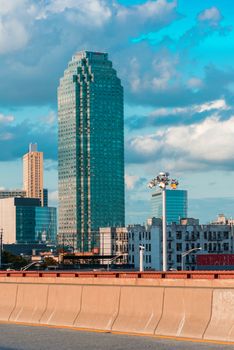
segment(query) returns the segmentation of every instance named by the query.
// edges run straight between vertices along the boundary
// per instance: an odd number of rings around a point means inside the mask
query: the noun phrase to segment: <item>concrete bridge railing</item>
[[[234,273],[230,272],[180,273],[126,273],[117,275],[113,273],[41,272],[0,272],[0,322],[7,322],[78,327],[76,328],[102,330],[110,332],[120,332],[157,335],[234,342]]]

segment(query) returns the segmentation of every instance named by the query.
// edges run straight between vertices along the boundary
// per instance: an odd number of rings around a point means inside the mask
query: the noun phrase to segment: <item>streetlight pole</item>
[[[167,271],[167,226],[166,209],[166,188],[162,188],[162,224],[163,242],[163,271]]]
[[[162,245],[163,267],[163,271],[167,271],[167,228],[166,207],[166,188],[169,183],[171,187],[174,191],[177,188],[178,184],[179,184],[177,180],[169,178],[169,173],[167,172],[160,172],[156,177],[152,179],[148,185],[148,187],[152,189],[154,187],[159,186],[160,189],[161,187],[162,193],[162,236],[163,240]]]
[[[139,247],[140,264],[140,267],[139,268],[140,272],[143,272],[144,270],[143,258],[145,247],[141,245]]]
[[[181,256],[181,268],[182,272],[184,269],[184,265],[183,261],[184,257],[188,255],[193,252],[200,250],[202,250],[202,248],[200,247],[198,248],[193,248],[189,250],[182,253]]]

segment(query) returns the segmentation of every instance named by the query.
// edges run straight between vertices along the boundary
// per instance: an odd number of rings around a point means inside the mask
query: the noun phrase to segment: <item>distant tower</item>
[[[115,70],[106,53],[83,51],[74,55],[60,81],[58,92],[58,118],[59,130],[58,163],[59,185],[59,241],[65,244],[74,243],[76,249],[83,251],[90,251],[96,244],[95,240],[99,227],[123,227],[125,219],[124,206],[124,138],[123,115],[123,88]]]
[[[167,223],[170,224],[173,222],[179,224],[181,218],[187,218],[188,206],[187,190],[176,190],[166,189],[166,209]],[[162,192],[161,190],[157,190],[156,192],[152,194],[151,200],[152,210],[152,217],[159,218],[163,217],[162,216]]]
[[[42,207],[44,203],[43,186],[43,153],[37,151],[37,144],[29,144],[29,152],[23,156],[23,187],[26,192],[26,196],[30,198],[39,198],[41,202]]]

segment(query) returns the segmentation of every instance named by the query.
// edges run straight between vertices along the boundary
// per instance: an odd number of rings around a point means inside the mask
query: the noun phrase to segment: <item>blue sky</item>
[[[57,204],[57,123],[56,92],[59,80],[67,64],[74,52],[85,49],[108,52],[125,89],[125,145],[126,171],[126,223],[143,222],[150,214],[150,192],[147,188],[147,182],[162,169],[168,171],[180,180],[180,188],[187,189],[189,194],[189,215],[197,217],[204,223],[212,219],[220,212],[234,217],[234,190],[232,186],[234,170],[234,30],[234,3],[229,0],[158,0],[140,1],[114,0],[0,0],[0,174],[0,188],[22,187],[22,170],[21,157],[27,150],[28,142],[37,142],[45,157],[45,185],[50,189],[50,204]]]

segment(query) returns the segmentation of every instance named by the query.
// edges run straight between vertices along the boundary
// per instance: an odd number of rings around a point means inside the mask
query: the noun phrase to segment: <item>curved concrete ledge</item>
[[[214,290],[213,295],[213,300],[212,315],[211,320],[207,329],[204,336],[205,339],[220,340],[230,341],[234,341],[234,290],[228,290],[222,289],[224,290]]]
[[[96,329],[111,330],[113,322],[117,316],[119,307],[120,287],[104,286],[84,286],[82,296],[81,311],[78,316],[74,324],[75,327]]]
[[[0,286],[0,320],[3,321],[8,321],[12,312],[13,312],[16,303],[17,291],[18,285],[16,284],[11,284],[1,283]]]
[[[82,288],[81,286],[67,285],[49,285],[48,298],[46,310],[40,319],[41,324],[57,325],[61,325],[72,326],[74,323],[76,318],[80,311],[81,307],[81,300]]]
[[[118,317],[114,323],[112,329],[113,331],[128,332],[136,332],[148,334],[153,334],[162,314],[163,298],[164,288],[154,288],[144,287],[140,288],[134,287],[121,287],[121,293],[120,304]]]
[[[215,280],[205,280],[141,279],[137,280],[133,278],[125,279],[106,278],[102,277],[98,278],[57,278],[51,277],[41,278],[31,277],[27,278],[21,277],[8,277],[0,278],[0,321],[5,321],[56,326],[69,326],[79,328],[118,332],[146,334],[198,339],[225,341],[234,341],[234,281],[229,279]]]

